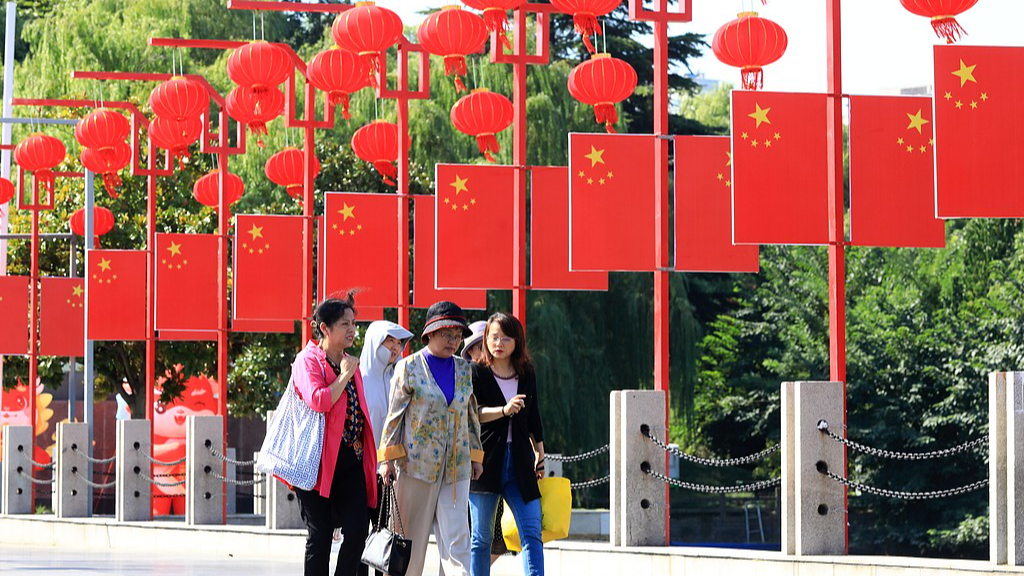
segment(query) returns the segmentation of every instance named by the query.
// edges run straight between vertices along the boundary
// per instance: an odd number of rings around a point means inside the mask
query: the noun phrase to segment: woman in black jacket
[[[508,314],[496,313],[488,319],[484,337],[484,356],[481,364],[473,366],[474,393],[478,402],[484,455],[483,473],[479,479],[471,483],[470,504],[472,531],[471,549],[472,553],[471,576],[489,576],[492,533],[497,506],[502,497],[507,502],[514,516],[523,548],[524,573],[529,576],[544,576],[540,496],[537,480],[543,476],[544,460],[543,432],[534,369],[526,346],[524,332],[519,321]]]

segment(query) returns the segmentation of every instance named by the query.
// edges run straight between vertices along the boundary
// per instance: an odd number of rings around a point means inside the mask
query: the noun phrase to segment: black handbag
[[[380,505],[380,517],[377,529],[369,534],[365,542],[364,549],[361,556],[361,562],[374,569],[390,576],[405,576],[411,559],[412,549],[412,541],[404,537],[404,532],[395,496],[391,486],[385,486],[384,502]],[[397,527],[397,531],[390,530],[385,524],[385,512],[389,507],[392,511],[393,525]]]

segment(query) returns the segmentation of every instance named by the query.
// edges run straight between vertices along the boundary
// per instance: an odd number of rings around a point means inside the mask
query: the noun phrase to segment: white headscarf
[[[389,363],[391,351],[381,345],[389,335],[401,341],[404,347],[413,334],[399,325],[388,321],[375,321],[370,324],[366,331],[359,364],[368,409],[376,444],[380,444],[382,430],[388,411],[390,392],[390,380],[394,370],[395,363]]]

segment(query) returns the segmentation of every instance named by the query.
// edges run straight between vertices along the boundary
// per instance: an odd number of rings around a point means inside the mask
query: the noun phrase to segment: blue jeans
[[[524,573],[528,576],[544,576],[543,544],[541,538],[542,524],[540,498],[528,502],[524,501],[516,481],[511,444],[506,447],[505,461],[502,473],[502,482],[501,493],[470,492],[471,526],[472,530],[471,547],[471,576],[490,576],[490,553],[497,507],[502,497],[508,503],[517,525],[523,550],[522,554]]]

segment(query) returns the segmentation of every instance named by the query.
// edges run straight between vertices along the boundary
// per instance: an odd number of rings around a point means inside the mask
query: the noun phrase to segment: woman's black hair
[[[313,337],[318,340],[322,339],[324,335],[319,327],[321,323],[331,326],[341,319],[344,314],[347,310],[352,310],[354,315],[356,311],[353,292],[349,292],[342,298],[333,295],[319,304],[314,311],[311,322]]]
[[[535,370],[533,365],[531,356],[526,345],[525,332],[519,320],[513,316],[502,312],[496,312],[488,318],[482,341],[484,355],[481,362],[484,366],[492,366],[494,358],[487,345],[487,340],[492,323],[497,323],[503,333],[515,340],[515,348],[510,357],[511,364],[517,376],[523,376],[533,374]]]

